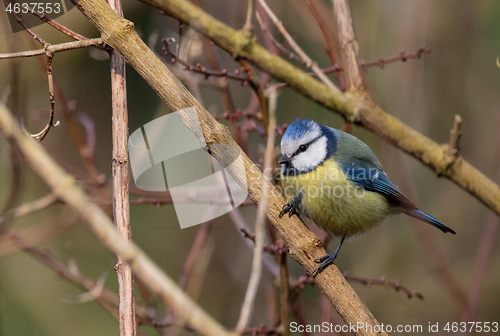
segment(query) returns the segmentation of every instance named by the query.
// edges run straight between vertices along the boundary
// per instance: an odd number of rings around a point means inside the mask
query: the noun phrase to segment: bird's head
[[[286,176],[306,173],[314,170],[319,165],[323,163],[333,152],[336,146],[335,134],[333,129],[319,124],[313,121],[305,119],[298,119],[289,125],[281,141],[281,152],[282,156],[279,160],[279,163],[282,164],[282,174]]]

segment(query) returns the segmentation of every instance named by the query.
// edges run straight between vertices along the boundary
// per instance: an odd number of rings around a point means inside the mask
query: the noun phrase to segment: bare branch
[[[20,52],[9,53],[5,54],[0,54],[0,59],[7,59],[14,58],[29,57],[43,55],[49,52],[53,54],[57,52],[82,48],[93,46],[102,46],[103,42],[101,38],[97,38],[80,41],[76,41],[58,44],[53,45],[49,44],[44,48],[36,50]]]
[[[114,222],[118,231],[125,240],[132,242],[131,233],[129,194],[129,177],[128,172],[129,168],[127,147],[128,135],[128,121],[126,79],[126,61],[115,49],[110,51],[112,102],[112,170],[113,192],[113,206]],[[119,255],[118,262],[115,268],[118,277],[120,336],[136,336],[136,329],[134,280],[131,265]],[[107,0],[110,6],[119,16],[123,17],[121,0]]]

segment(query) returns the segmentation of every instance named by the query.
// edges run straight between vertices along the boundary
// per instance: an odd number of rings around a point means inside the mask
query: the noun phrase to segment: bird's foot
[[[336,251],[314,260],[316,263],[320,263],[320,265],[312,272],[312,276],[314,277],[321,272],[330,265],[332,265],[337,256],[338,252],[337,249]]]
[[[283,206],[282,210],[279,215],[280,220],[284,215],[288,213],[290,219],[295,213],[295,215],[299,215],[299,214],[295,205],[291,203],[288,203],[284,206]]]

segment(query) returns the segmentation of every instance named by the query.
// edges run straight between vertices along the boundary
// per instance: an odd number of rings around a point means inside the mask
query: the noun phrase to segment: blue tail
[[[449,233],[456,234],[456,232],[439,221],[431,216],[417,209],[406,209],[405,213],[410,216],[430,224],[439,229],[443,232],[446,233],[451,232]]]

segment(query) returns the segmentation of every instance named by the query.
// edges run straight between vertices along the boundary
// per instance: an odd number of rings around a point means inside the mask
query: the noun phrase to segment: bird
[[[367,231],[379,224],[388,216],[403,213],[433,226],[445,233],[457,233],[433,217],[418,209],[413,202],[401,192],[396,184],[389,179],[377,157],[366,144],[351,134],[323,125],[311,120],[298,118],[288,127],[281,140],[281,156],[278,162],[281,166],[281,174],[280,178],[282,191],[287,202],[279,214],[280,219],[286,214],[307,217],[328,233],[340,238],[339,245],[333,252],[315,260],[319,264],[312,274],[317,275],[334,262],[345,239]]]

